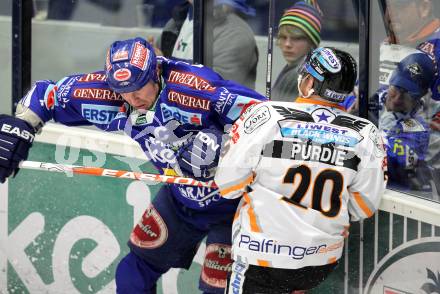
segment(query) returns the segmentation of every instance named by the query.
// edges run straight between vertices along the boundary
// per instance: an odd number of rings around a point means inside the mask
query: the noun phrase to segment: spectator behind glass
[[[48,5],[48,12],[47,19],[60,20],[71,20],[73,13],[77,6],[79,2],[78,0],[68,0],[70,1],[62,0],[49,0]],[[120,0],[89,0],[89,2],[93,3],[102,8],[108,11],[112,12],[116,12],[120,10],[122,1]]]
[[[255,11],[246,4],[246,0],[214,0],[213,23],[213,68],[217,72],[225,79],[235,81],[250,88],[255,88],[256,72],[258,60],[258,50],[253,32],[245,20],[248,17],[255,15]],[[192,1],[188,1],[178,6],[173,9],[173,17],[164,28],[159,42],[159,46],[165,57],[171,57],[191,62],[193,58],[193,12]]]
[[[174,7],[182,2],[182,0],[143,0],[144,5],[144,9],[148,9],[149,6],[154,8],[151,16],[147,10],[143,11],[145,18],[147,22],[142,25],[148,26],[150,25],[153,27],[158,27],[163,28],[165,25],[172,16],[172,11],[169,7]]]
[[[438,1],[428,0],[386,0],[386,5],[385,21],[388,37],[381,45],[380,50],[380,66],[379,83],[381,87],[388,87],[392,73],[398,63],[409,55],[418,52],[416,48],[433,56],[438,64],[440,60],[440,20],[435,14],[435,6],[439,5]],[[440,101],[440,94],[439,89],[440,83],[439,74],[429,77],[431,79],[430,88],[430,93],[423,98],[423,107],[420,112],[430,126],[428,130],[430,134],[428,150],[426,160],[432,168],[440,170],[440,156],[438,151],[440,147],[440,129],[437,123],[439,117]],[[440,180],[436,179],[437,184],[440,185]]]
[[[290,8],[286,10],[280,20],[277,41],[277,43],[281,50],[284,58],[287,63],[278,76],[273,86],[271,99],[277,101],[287,101],[291,102],[295,101],[298,95],[297,82],[298,75],[297,70],[306,55],[312,50],[318,47],[321,39],[320,35],[321,31],[322,14],[317,4],[313,1],[300,1]]]
[[[386,10],[384,19],[388,37],[381,45],[380,50],[380,71],[379,82],[381,86],[388,86],[390,77],[398,62],[410,54],[417,52],[415,47],[435,57],[438,63],[440,55],[440,50],[437,42],[440,37],[440,19],[435,16],[432,0],[386,0]],[[437,91],[433,86],[432,91],[434,99],[440,98]]]
[[[433,78],[437,76],[437,67],[433,57],[419,51],[408,56],[402,60],[392,74],[389,86],[378,93],[384,108],[380,116],[379,126],[386,140],[388,161],[389,183],[392,187],[415,190],[430,190],[430,170],[425,163],[428,150],[429,136],[429,127],[423,110],[424,96],[430,96],[429,88]]]
[[[386,0],[387,7],[385,17],[385,21],[389,31],[389,35],[388,42],[394,44],[399,44],[414,47],[426,40],[436,32],[440,27],[440,20],[434,15],[433,0]]]

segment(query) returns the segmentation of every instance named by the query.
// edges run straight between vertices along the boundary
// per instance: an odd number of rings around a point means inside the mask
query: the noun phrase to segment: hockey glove
[[[31,147],[34,139],[35,131],[27,122],[18,118],[8,115],[0,114],[0,183],[4,183],[9,176],[18,172],[18,166],[20,162],[27,159],[30,147]]]
[[[209,179],[213,177],[218,163],[222,142],[223,132],[215,129],[204,129],[193,136],[189,143],[183,146],[179,151],[177,158],[178,163],[181,170],[184,174],[192,175],[197,179]]]

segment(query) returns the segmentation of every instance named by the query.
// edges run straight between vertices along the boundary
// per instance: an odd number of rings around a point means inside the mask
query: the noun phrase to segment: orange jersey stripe
[[[359,206],[367,216],[367,217],[371,217],[373,214],[373,213],[367,205],[362,198],[362,197],[359,192],[353,192],[354,197],[356,201]]]
[[[270,265],[268,261],[264,260],[260,260],[258,259],[257,261],[259,266],[265,267],[269,267]]]
[[[255,213],[252,207],[251,200],[247,193],[244,193],[243,196],[247,204],[248,202],[249,206],[249,207],[247,211],[249,216],[251,229],[252,232],[262,232],[262,231],[258,225]]]
[[[319,100],[311,98],[307,98],[299,97],[294,101],[300,103],[316,104],[335,108],[345,111],[345,108],[342,106],[338,104],[324,101]]]
[[[250,175],[250,176],[240,183],[224,189],[219,191],[222,196],[224,196],[230,193],[241,189],[247,185],[249,185],[253,180],[253,174]]]
[[[243,209],[249,204],[247,203],[242,203],[244,204],[240,206],[235,213],[234,216],[233,220],[235,221],[239,216],[242,209]]]

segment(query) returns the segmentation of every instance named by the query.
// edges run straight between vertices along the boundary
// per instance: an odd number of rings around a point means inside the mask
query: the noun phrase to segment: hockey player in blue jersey
[[[437,74],[437,69],[435,61],[430,55],[421,52],[411,54],[398,63],[390,78],[390,85],[378,93],[383,109],[380,116],[379,125],[384,134],[386,141],[388,160],[389,184],[403,188],[415,190],[425,190],[430,188],[426,162],[426,157],[428,150],[430,133],[425,114],[422,110],[423,104],[423,98],[426,94],[430,100],[428,91]]]
[[[247,106],[266,99],[261,95],[234,82],[225,80],[212,70],[201,65],[193,65],[156,56],[150,44],[141,38],[113,42],[107,53],[104,71],[67,76],[56,83],[51,81],[38,81],[18,105],[15,116],[0,115],[0,182],[17,173],[19,162],[26,159],[36,133],[50,120],[71,126],[92,125],[106,131],[123,131],[139,143],[147,156],[161,173],[175,172],[187,176],[205,180],[212,179],[219,155],[222,136],[226,126],[233,123]],[[153,201],[131,233],[129,243],[130,253],[121,260],[116,271],[117,293],[155,293],[156,283],[160,276],[171,268],[189,268],[200,243],[206,236],[207,249],[198,287],[206,293],[223,293],[227,275],[232,263],[230,255],[231,225],[237,202],[222,199],[215,190],[174,185],[165,185],[160,190]]]

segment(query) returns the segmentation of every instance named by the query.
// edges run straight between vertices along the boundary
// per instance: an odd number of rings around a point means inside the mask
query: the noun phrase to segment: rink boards
[[[115,293],[114,273],[117,263],[127,252],[126,241],[131,228],[151,201],[160,186],[124,180],[83,176],[71,176],[38,171],[22,170],[15,179],[10,180],[8,185],[0,185],[0,293]],[[428,293],[432,290],[439,291],[440,253],[440,204],[391,191],[387,191],[378,214],[364,222],[352,224],[343,259],[337,271],[317,289],[309,293]],[[145,162],[145,158],[139,148],[124,135],[111,135],[96,131],[48,125],[31,152],[30,160],[85,165],[103,166],[115,169],[155,171],[151,165]],[[165,275],[159,283],[159,293],[199,293],[197,287],[204,249],[202,245],[189,271],[172,270]]]

